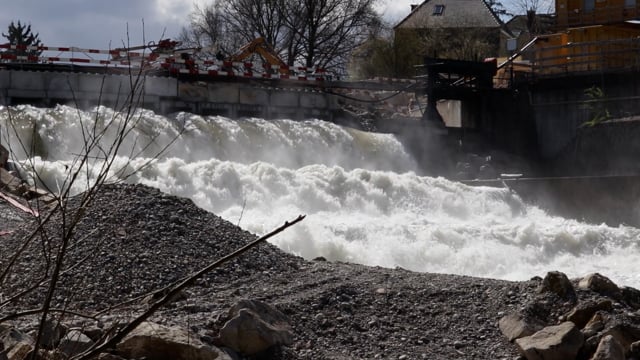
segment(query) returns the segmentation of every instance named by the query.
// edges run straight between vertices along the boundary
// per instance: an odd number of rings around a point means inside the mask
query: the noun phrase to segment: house
[[[539,35],[553,33],[556,29],[556,18],[555,14],[538,14],[533,11],[529,11],[526,15],[515,15],[505,23],[505,25],[509,32],[516,40],[516,49],[520,49],[532,40]]]
[[[394,28],[396,39],[410,37],[417,37],[423,39],[421,43],[424,55],[429,57],[477,61],[486,58],[506,55],[506,40],[513,37],[498,17],[483,0],[427,0],[418,5],[411,5],[411,13],[397,24]]]

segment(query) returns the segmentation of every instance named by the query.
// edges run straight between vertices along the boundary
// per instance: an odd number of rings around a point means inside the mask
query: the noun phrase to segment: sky
[[[11,21],[19,21],[31,24],[33,32],[39,33],[39,38],[44,46],[57,47],[72,47],[105,50],[121,47],[128,42],[132,46],[141,45],[167,38],[176,38],[182,28],[187,25],[189,15],[196,5],[208,4],[206,0],[17,0],[1,0],[3,9],[0,13],[0,31],[5,34]],[[380,11],[386,20],[394,24],[410,13],[410,5],[421,1],[419,0],[381,0]],[[4,43],[6,39],[2,36],[0,43]]]

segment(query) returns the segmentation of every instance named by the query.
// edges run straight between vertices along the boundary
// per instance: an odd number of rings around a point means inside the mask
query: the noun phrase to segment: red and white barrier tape
[[[188,63],[206,67],[218,66],[220,68],[224,68],[235,67],[239,68],[252,69],[256,67],[252,62],[233,62],[217,60],[188,60],[172,58],[167,58],[165,61],[166,64],[184,64]],[[325,74],[326,72],[323,68],[291,67],[284,65],[272,65],[268,64],[262,67],[269,72],[271,71],[284,72],[311,74]]]
[[[90,49],[85,49],[74,47],[60,47],[38,46],[13,45],[9,44],[0,44],[0,49],[20,50],[27,51],[49,51],[68,52],[77,53],[100,54],[105,54],[115,56],[121,56],[134,57],[138,57],[147,56],[152,53],[152,51],[142,52],[129,52],[125,50],[119,49],[108,50]]]
[[[141,65],[146,62],[148,64],[152,62],[160,63],[160,67],[175,73],[197,75],[239,77],[269,79],[285,79],[307,81],[320,81],[326,79],[326,72],[319,68],[293,67],[278,65],[270,65],[262,66],[264,72],[255,72],[256,65],[250,62],[233,62],[217,60],[187,60],[175,57],[171,54],[148,52],[144,53],[136,52],[128,52],[124,50],[107,50],[85,49],[70,47],[24,46],[20,45],[0,44],[0,49],[5,49],[29,51],[52,51],[95,54],[107,54],[112,56],[111,60],[72,57],[20,55],[0,51],[0,60],[8,60],[29,62],[56,63],[69,63],[130,66],[135,62]],[[178,69],[174,68],[175,63],[182,66],[193,65],[200,67],[218,67],[218,69],[209,69],[203,70],[195,69]],[[234,68],[242,69],[245,71],[235,71]]]
[[[13,60],[31,62],[42,62],[49,63],[53,62],[74,63],[83,63],[87,64],[89,63],[105,65],[114,64],[126,65],[130,65],[130,62],[124,60],[120,61],[104,60],[99,60],[84,58],[73,58],[51,57],[25,56],[19,56],[11,54],[0,54],[0,59],[5,60]]]
[[[175,72],[181,74],[198,75],[202,75],[218,77],[222,76],[231,77],[259,78],[264,79],[284,79],[304,81],[320,81],[324,80],[324,76],[309,76],[281,74],[274,74],[255,72],[245,72],[238,74],[232,71],[216,70],[201,70],[179,69],[175,69]]]

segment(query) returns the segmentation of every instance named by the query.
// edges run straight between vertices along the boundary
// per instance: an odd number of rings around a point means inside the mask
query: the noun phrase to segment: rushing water
[[[286,251],[309,259],[322,256],[328,259],[430,272],[449,273],[515,280],[545,275],[550,270],[562,271],[573,277],[599,271],[620,284],[640,287],[640,273],[636,270],[640,261],[639,228],[593,225],[549,215],[540,209],[526,204],[507,189],[468,186],[445,179],[417,176],[415,163],[394,136],[356,131],[319,120],[302,121],[249,119],[233,120],[222,117],[205,117],[182,113],[167,117],[141,110],[134,119],[139,123],[127,137],[116,160],[116,167],[129,172],[145,164],[178,134],[182,123],[187,128],[163,155],[142,170],[128,177],[126,181],[143,183],[175,195],[191,198],[195,203],[256,234],[262,234],[301,214],[308,215],[303,222],[277,236],[272,242]],[[96,122],[96,111],[82,112],[66,106],[49,109],[21,106],[0,109],[1,141],[15,151],[15,157],[24,162],[27,152],[20,150],[18,137],[39,156],[31,158],[46,184],[54,188],[62,186],[75,157],[82,152],[82,128],[101,127],[114,118],[107,140],[113,141],[113,127],[123,121],[111,109],[99,108]],[[75,191],[82,191],[85,181],[75,183]]]

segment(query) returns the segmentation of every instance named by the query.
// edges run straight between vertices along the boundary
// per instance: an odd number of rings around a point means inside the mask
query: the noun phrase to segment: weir
[[[222,82],[182,81],[178,78],[155,76],[142,76],[119,74],[102,74],[78,72],[38,71],[30,71],[3,69],[0,73],[0,105],[11,105],[26,103],[47,106],[58,104],[71,104],[85,107],[99,104],[112,107],[124,104],[135,89],[140,93],[139,105],[161,114],[182,111],[206,115],[221,115],[233,118],[247,116],[270,118],[285,116],[295,119],[310,117],[332,118],[339,107],[334,96],[320,90],[296,86],[282,87],[269,84],[250,82]]]
[[[150,71],[134,69],[53,64],[14,64],[10,66],[0,67],[0,105],[29,104],[43,106],[52,106],[56,104],[77,105],[84,108],[100,104],[114,108],[127,102],[128,97],[134,94],[133,104],[161,114],[183,111],[201,115],[219,115],[234,118],[247,117],[300,119],[317,118],[333,121],[341,115],[342,111],[340,92],[351,91],[390,91],[398,93],[405,91],[421,92],[416,82],[346,81],[332,80],[329,76],[299,77],[288,79],[270,78],[270,74],[249,73],[239,74],[232,73],[222,76],[216,71],[184,72]]]

